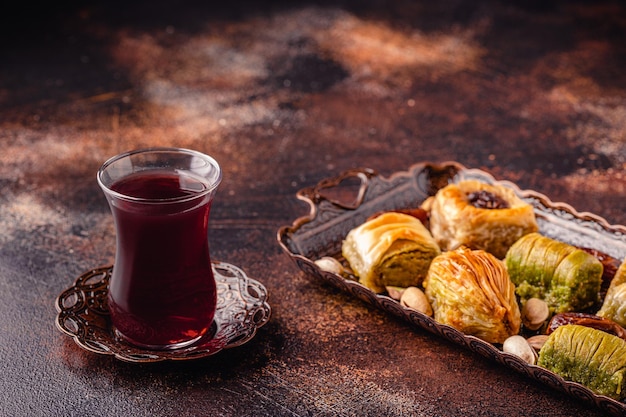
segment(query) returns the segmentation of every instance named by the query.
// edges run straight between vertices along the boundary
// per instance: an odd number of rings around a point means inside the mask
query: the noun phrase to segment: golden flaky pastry
[[[387,286],[405,287],[421,285],[432,259],[440,253],[440,249],[426,227],[415,217],[405,214],[394,212],[388,212],[374,218],[351,230],[346,237],[342,245],[342,253],[361,283],[376,292],[384,292]]]
[[[519,198],[512,189],[498,185],[493,185],[474,180],[467,180],[454,184],[450,184],[438,191],[435,196],[428,201],[426,207],[430,213],[430,231],[442,250],[452,250],[461,246],[465,246],[472,249],[482,249],[501,259],[505,256],[508,249],[515,241],[525,234],[537,231],[538,227],[532,206]]]
[[[610,319],[616,322],[623,327],[626,327],[626,258],[621,263],[615,275],[612,279],[601,308],[597,314],[602,317]]]
[[[483,250],[472,250],[462,247],[455,250],[444,252],[435,258],[432,262],[426,278],[423,283],[426,295],[434,311],[434,317],[437,322],[451,326],[468,335],[473,335],[491,343],[502,343],[510,336],[518,334],[521,324],[521,313],[516,298],[514,285],[511,281],[503,262]]]

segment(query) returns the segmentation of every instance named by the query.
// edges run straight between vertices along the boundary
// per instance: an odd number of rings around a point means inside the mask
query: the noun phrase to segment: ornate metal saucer
[[[155,362],[167,360],[187,360],[205,357],[215,354],[224,349],[239,346],[253,338],[257,330],[270,319],[271,309],[267,301],[268,296],[266,288],[259,282],[249,277],[239,268],[231,264],[220,262],[213,262],[213,270],[217,284],[218,302],[213,324],[210,332],[192,345],[180,349],[168,350],[147,350],[131,345],[116,335],[110,321],[107,303],[108,284],[113,266],[100,267],[86,272],[76,279],[75,283],[58,296],[55,303],[58,314],[56,318],[56,326],[64,333],[70,336],[81,348],[100,354],[113,355],[118,359],[129,362]]]

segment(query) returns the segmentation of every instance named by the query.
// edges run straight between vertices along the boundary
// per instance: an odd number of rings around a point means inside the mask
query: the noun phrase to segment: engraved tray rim
[[[402,305],[386,295],[377,294],[356,281],[348,279],[334,273],[321,270],[313,261],[323,256],[339,256],[341,236],[377,211],[414,207],[418,201],[430,195],[447,183],[471,178],[512,188],[521,198],[534,206],[541,232],[554,238],[560,237],[564,230],[570,231],[570,243],[595,248],[622,260],[626,257],[626,226],[609,224],[604,218],[588,212],[578,212],[569,204],[562,202],[552,202],[547,196],[532,190],[522,190],[513,182],[495,179],[491,174],[479,169],[470,169],[455,161],[447,161],[442,163],[420,162],[412,165],[405,171],[398,171],[385,178],[371,168],[357,168],[345,171],[336,176],[321,180],[316,185],[299,190],[295,196],[309,205],[309,214],[295,219],[292,224],[280,227],[277,233],[277,239],[282,249],[306,275],[334,286],[417,327],[432,333],[548,386],[591,404],[612,415],[619,416],[626,414],[626,403],[595,393],[583,385],[566,380],[554,373],[536,365],[530,365],[514,355],[503,352],[495,346],[474,336],[466,335],[450,326],[437,323],[433,318]],[[326,191],[341,187],[345,180],[356,179],[361,182],[354,202],[348,203],[328,197]],[[584,245],[590,237],[597,238],[599,247]],[[417,191],[418,195],[411,197],[406,195],[408,191]],[[325,234],[331,234],[330,240]]]
[[[253,338],[259,329],[269,321],[271,314],[271,308],[268,302],[268,292],[264,285],[258,281],[249,277],[241,268],[225,262],[213,261],[212,265],[217,285],[217,295],[218,299],[216,313],[209,333],[192,345],[178,349],[164,350],[151,350],[133,346],[114,334],[107,306],[108,283],[113,265],[102,266],[88,270],[75,279],[73,285],[64,290],[55,300],[56,316],[55,325],[61,332],[71,337],[77,345],[87,351],[105,355],[112,355],[123,362],[144,363],[198,359],[213,355],[225,349],[243,345]]]

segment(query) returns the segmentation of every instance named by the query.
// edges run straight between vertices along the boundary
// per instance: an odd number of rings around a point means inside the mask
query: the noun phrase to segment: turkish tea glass
[[[97,173],[98,182],[106,197],[113,216],[116,234],[116,253],[108,294],[108,302],[111,320],[117,334],[130,343],[148,349],[173,349],[191,345],[210,331],[216,308],[216,286],[209,253],[208,232],[210,208],[222,176],[221,167],[212,157],[192,150],[177,148],[150,148],[120,154],[106,161]]]

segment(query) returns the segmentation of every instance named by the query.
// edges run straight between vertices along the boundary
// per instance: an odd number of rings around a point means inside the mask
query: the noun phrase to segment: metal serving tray
[[[449,162],[438,164],[424,162],[413,165],[406,171],[398,172],[386,178],[371,169],[357,169],[346,171],[333,178],[324,179],[314,186],[300,190],[295,196],[310,205],[310,213],[279,229],[277,239],[282,248],[295,262],[300,269],[313,278],[332,284],[340,289],[417,327],[428,331],[553,388],[595,405],[611,415],[620,416],[626,415],[626,404],[595,393],[580,384],[567,381],[554,373],[535,365],[530,365],[513,355],[503,352],[499,347],[472,336],[466,335],[450,326],[439,324],[432,318],[402,305],[387,295],[377,294],[356,281],[320,269],[314,262],[321,257],[330,256],[341,259],[341,244],[349,230],[361,224],[371,215],[380,211],[418,207],[424,200],[449,183],[469,179],[510,187],[525,201],[533,205],[541,234],[578,246],[594,249],[620,260],[626,259],[626,226],[608,224],[606,220],[593,214],[578,212],[568,204],[551,202],[546,196],[531,190],[521,190],[512,182],[495,180],[489,173],[476,169],[469,169],[456,162]]]

